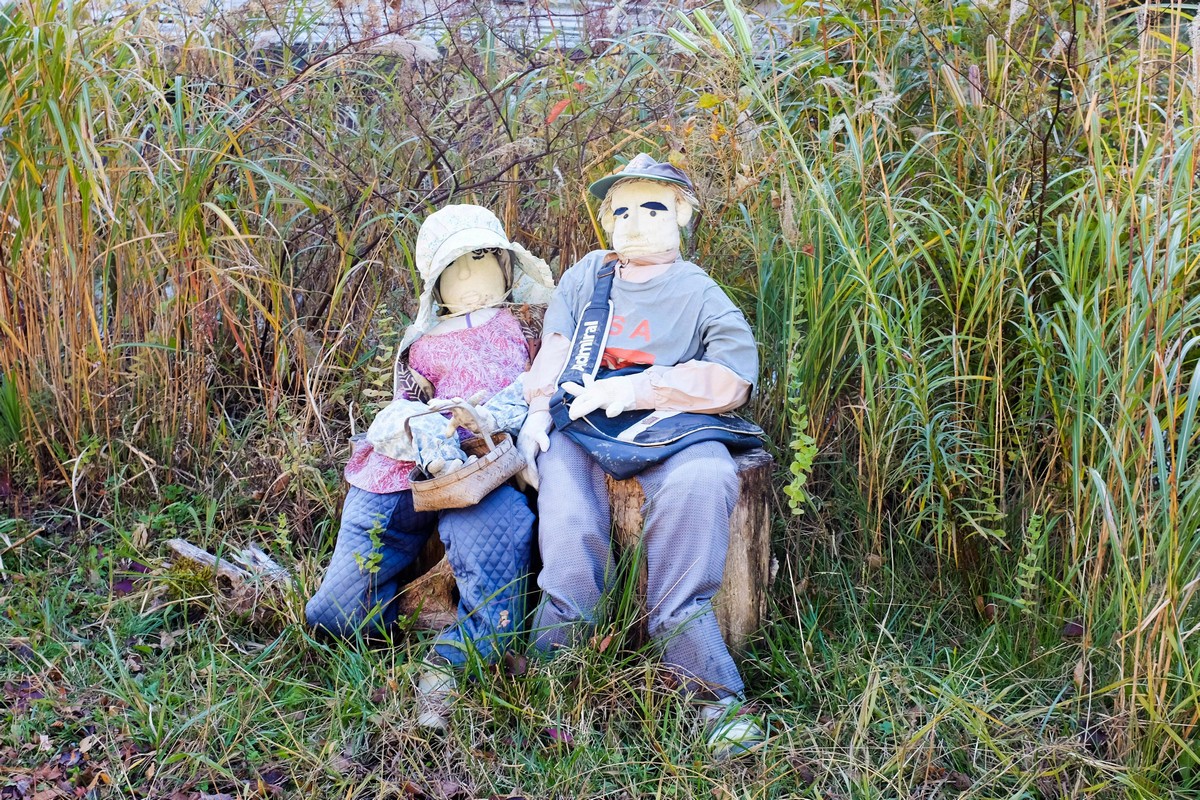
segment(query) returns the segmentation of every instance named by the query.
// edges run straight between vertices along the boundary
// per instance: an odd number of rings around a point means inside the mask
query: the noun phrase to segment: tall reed
[[[764,363],[755,409],[795,466],[792,500],[830,534],[834,555],[878,559],[901,548],[932,552],[947,586],[977,603],[986,620],[1025,633],[1030,651],[1062,625],[1082,631],[1064,702],[1103,724],[1114,751],[1151,778],[1195,768],[1200,648],[1196,634],[1200,514],[1197,241],[1195,202],[1196,27],[1178,6],[1138,15],[1054,1],[1047,7],[844,2],[794,3],[785,19],[763,20],[734,2],[681,15],[669,38],[651,31],[597,32],[586,49],[519,51],[469,20],[490,10],[461,8],[433,62],[371,52],[371,43],[410,32],[404,19],[328,50],[254,50],[255,35],[279,19],[251,16],[176,45],[156,39],[144,17],[94,25],[77,6],[34,0],[7,8],[0,23],[0,128],[6,144],[0,183],[0,372],[8,376],[26,465],[25,483],[100,510],[112,491],[157,491],[166,481],[213,492],[237,492],[256,469],[271,492],[282,476],[335,468],[364,365],[381,355],[413,306],[411,242],[425,212],[446,202],[473,201],[495,207],[513,234],[563,268],[598,238],[584,187],[621,157],[642,148],[686,166],[700,186],[705,208],[687,246],[754,318]],[[781,545],[795,555],[803,528],[793,523]],[[302,33],[306,22],[282,8],[291,33]]]
[[[1073,676],[1080,713],[1109,715],[1114,748],[1147,774],[1171,778],[1195,768],[1194,730],[1200,715],[1195,593],[1200,585],[1200,485],[1193,450],[1197,440],[1200,245],[1195,231],[1194,81],[1177,11],[1162,16],[1153,31],[1069,5],[1040,18],[1016,16],[1002,37],[1003,9],[868,4],[797,6],[792,37],[727,1],[721,15],[694,12],[672,35],[698,61],[738,74],[736,120],[760,136],[771,167],[760,179],[779,201],[750,220],[758,251],[758,325],[773,365],[769,404],[789,393],[809,411],[806,433],[818,444],[817,493],[832,518],[856,527],[848,537],[858,553],[879,554],[900,543],[929,543],[958,572],[986,615],[1034,608],[1083,631]],[[806,439],[794,435],[798,459],[809,462]]]

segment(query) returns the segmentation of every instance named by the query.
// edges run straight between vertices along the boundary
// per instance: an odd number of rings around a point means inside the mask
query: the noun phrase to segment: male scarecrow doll
[[[418,678],[419,725],[445,728],[455,669],[465,663],[470,648],[491,660],[518,641],[524,620],[524,584],[531,556],[533,515],[525,496],[507,483],[495,489],[475,506],[434,512],[414,510],[409,476],[417,465],[433,477],[449,474],[470,459],[459,446],[461,437],[501,430],[518,431],[526,416],[524,377],[530,358],[526,331],[507,305],[546,303],[554,286],[547,265],[507,237],[499,220],[487,209],[472,205],[449,205],[426,218],[418,233],[414,257],[423,285],[418,315],[399,345],[395,374],[395,400],[378,414],[364,437],[357,440],[345,472],[350,488],[345,501],[336,546],[321,586],[305,607],[309,625],[341,638],[387,631],[396,620],[401,575],[419,554],[435,527],[443,542],[460,591],[458,622],[438,637]],[[455,405],[466,397],[475,404],[473,415]]]
[[[539,482],[539,546],[544,566],[537,580],[544,596],[534,623],[535,645],[548,653],[577,641],[593,622],[596,607],[613,576],[610,514],[602,453],[565,434],[562,414],[550,412],[551,399],[570,398],[569,418],[575,421],[602,408],[609,418],[634,409],[718,414],[744,405],[757,377],[757,344],[743,315],[699,265],[680,259],[680,233],[698,205],[691,182],[681,170],[641,153],[622,170],[591,185],[590,191],[601,200],[600,219],[613,248],[590,252],[563,274],[545,315],[542,348],[525,383],[530,409],[517,443]],[[677,673],[686,692],[700,705],[710,751],[719,756],[736,754],[762,742],[763,732],[755,718],[738,715],[744,684],[723,640],[710,603],[722,580],[738,480],[733,460],[724,443],[707,441],[689,446],[636,474],[646,496],[644,542],[648,571],[648,633],[661,647],[664,664]],[[577,340],[593,335],[580,324],[588,309],[599,306],[608,282],[609,320],[598,377],[564,381],[575,363],[584,358]]]

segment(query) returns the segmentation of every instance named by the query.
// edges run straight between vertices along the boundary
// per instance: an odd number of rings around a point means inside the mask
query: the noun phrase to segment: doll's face
[[[601,222],[610,235],[613,249],[621,256],[626,258],[656,254],[677,250],[680,244],[680,229],[691,219],[692,206],[679,198],[675,189],[670,184],[647,180],[631,180],[617,183],[610,191],[612,215],[605,214]]]
[[[440,275],[438,285],[442,305],[451,313],[459,314],[495,305],[503,301],[508,292],[504,271],[501,266],[495,248],[490,248],[465,254],[450,264]]]

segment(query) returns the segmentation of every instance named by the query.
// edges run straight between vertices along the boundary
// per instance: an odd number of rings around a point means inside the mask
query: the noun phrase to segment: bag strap
[[[599,369],[609,333],[613,311],[610,296],[618,262],[614,259],[603,264],[598,271],[591,299],[581,314],[574,333],[568,358],[556,382],[556,387],[568,382],[581,382],[585,374],[594,378]]]

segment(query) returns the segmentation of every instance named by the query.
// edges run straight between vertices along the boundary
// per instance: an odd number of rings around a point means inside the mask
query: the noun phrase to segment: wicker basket
[[[473,506],[524,468],[526,462],[508,433],[501,431],[486,437],[478,436],[462,441],[461,446],[468,455],[474,455],[478,459],[443,476],[431,478],[419,467],[414,468],[410,478],[413,506],[415,511],[432,511]],[[406,420],[405,426],[411,439],[411,428]],[[439,410],[423,413],[440,413]]]

